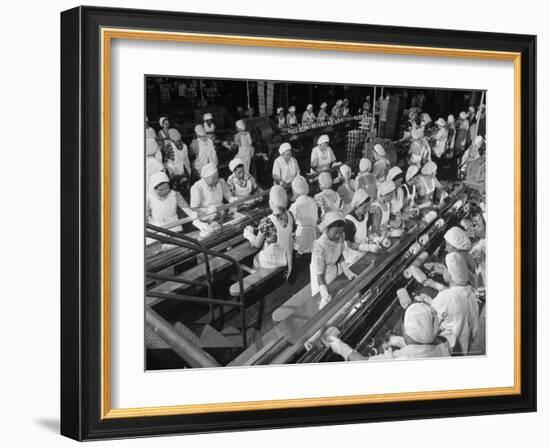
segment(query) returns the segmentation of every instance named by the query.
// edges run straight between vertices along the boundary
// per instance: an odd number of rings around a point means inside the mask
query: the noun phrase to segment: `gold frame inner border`
[[[191,33],[148,31],[135,29],[101,28],[101,35],[101,208],[101,363],[100,367],[101,399],[101,419],[194,414],[217,412],[249,411],[374,403],[474,397],[499,396],[521,394],[521,319],[521,164],[521,53],[429,47],[296,39]],[[113,39],[119,39],[248,46],[372,53],[512,61],[514,65],[514,259],[514,385],[509,387],[483,388],[369,395],[335,396],[312,398],[255,401],[131,408],[111,408],[110,363],[110,172],[110,97],[111,43]]]

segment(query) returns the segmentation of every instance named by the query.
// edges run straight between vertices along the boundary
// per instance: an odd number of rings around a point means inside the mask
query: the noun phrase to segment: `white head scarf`
[[[328,143],[330,140],[329,136],[325,134],[322,134],[318,139],[317,144],[320,145],[323,143]]]
[[[404,321],[404,332],[412,339],[416,342],[422,344],[429,344],[433,342],[439,330],[439,322],[437,316],[426,303],[415,302],[408,306],[405,312]]]
[[[275,185],[270,188],[269,200],[272,205],[279,208],[283,209],[286,207],[288,198],[287,194],[284,188],[278,185]]]
[[[282,107],[278,107],[277,110],[277,114],[278,114],[284,111],[284,108]]]
[[[197,125],[196,125],[194,129],[196,135],[200,137],[205,136],[206,136],[206,132],[204,128],[201,124]]]
[[[205,165],[204,165],[201,170],[201,178],[207,178],[217,173],[218,171],[217,166],[213,163],[209,163]]]
[[[421,171],[422,175],[429,175],[434,174],[437,170],[437,166],[435,162],[431,161],[429,161],[423,166]]]
[[[238,167],[240,165],[244,165],[244,162],[239,158],[235,158],[231,160],[229,164],[229,168],[231,172],[234,172],[237,166]]]
[[[293,180],[291,186],[292,184],[292,189],[294,193],[298,196],[307,195],[309,192],[309,186],[307,180],[302,176],[296,176]]]
[[[348,165],[344,164],[338,169],[345,180],[349,180],[351,177],[352,173],[351,169]]]
[[[374,150],[378,155],[383,156],[387,155],[386,154],[386,152],[384,148],[381,144],[377,144],[374,146]]]
[[[351,203],[351,208],[354,209],[358,207],[366,201],[370,197],[366,190],[365,190],[361,188],[354,192],[354,194]]]
[[[178,130],[174,128],[170,128],[168,132],[169,138],[174,141],[176,141],[176,142],[181,140],[181,135]]]
[[[437,125],[442,127],[445,126],[446,123],[444,119],[442,118],[438,118],[438,120],[436,122]]]
[[[386,180],[392,180],[398,175],[403,173],[401,169],[397,166],[393,166],[388,172],[387,177],[386,175]]]
[[[453,124],[455,121],[454,115],[450,114],[451,115],[448,115],[447,121],[449,124]]]
[[[307,111],[311,111],[313,109],[313,105],[312,104],[308,104],[306,108]]]
[[[237,120],[235,124],[237,129],[241,131],[245,131],[246,129],[246,128],[245,124],[243,120]]]
[[[325,102],[323,102],[320,106],[321,109],[323,109],[327,107],[329,105]]]
[[[331,175],[327,172],[323,172],[319,175],[318,180],[320,187],[326,189],[331,188],[332,184],[332,179]]]
[[[371,170],[372,166],[372,162],[367,158],[362,158],[359,163],[359,168],[360,172],[366,172]]]
[[[467,119],[467,113],[463,111],[461,113],[460,111],[459,118],[463,120]]]
[[[163,126],[163,124],[165,120],[169,120],[168,119],[167,117],[162,117],[159,119],[159,123],[162,128]]]
[[[279,154],[282,155],[286,152],[293,149],[292,148],[290,144],[291,143],[285,142],[281,144],[279,148]]]
[[[213,118],[212,114],[210,113],[205,113],[203,116],[203,121],[212,120]]]
[[[419,169],[417,166],[413,165],[408,167],[405,177],[406,182],[407,182],[414,177],[418,173]]]
[[[322,232],[325,232],[330,225],[338,221],[340,221],[345,222],[344,217],[341,213],[334,211],[328,211],[323,217],[323,219],[319,227]]]
[[[469,251],[471,248],[471,242],[469,238],[465,232],[460,227],[454,226],[445,233],[444,238],[448,243],[458,250],[464,250]]]
[[[391,193],[395,191],[396,187],[394,182],[390,180],[381,183],[378,188],[378,197],[381,197]]]
[[[294,105],[293,105],[289,107],[288,111],[291,112],[295,112],[296,109]]]
[[[156,188],[159,185],[163,183],[169,183],[169,179],[167,175],[163,172],[156,172],[150,176],[149,183],[152,189]]]

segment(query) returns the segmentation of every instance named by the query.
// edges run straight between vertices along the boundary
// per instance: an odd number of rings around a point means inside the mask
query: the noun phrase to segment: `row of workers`
[[[284,107],[278,107],[276,111],[275,121],[279,128],[286,128],[300,125],[306,125],[316,123],[323,123],[328,121],[331,119],[336,119],[348,116],[350,115],[349,99],[345,98],[346,99],[338,99],[329,112],[327,110],[329,105],[325,102],[321,102],[317,115],[314,112],[313,104],[308,104],[305,111],[303,112],[300,121],[296,113],[296,107],[292,104],[285,115]]]

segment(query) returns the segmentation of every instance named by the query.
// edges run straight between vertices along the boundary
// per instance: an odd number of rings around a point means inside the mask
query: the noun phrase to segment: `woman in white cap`
[[[344,256],[348,264],[351,265],[361,258],[365,252],[377,253],[380,250],[378,244],[369,242],[367,229],[368,223],[368,213],[371,203],[371,198],[365,190],[359,188],[355,193],[351,202],[351,212],[345,216],[345,229],[344,229],[346,244],[346,248],[344,252]]]
[[[165,226],[178,220],[177,209],[179,208],[186,212],[187,215],[194,217],[194,214],[181,194],[171,189],[168,176],[163,172],[157,172],[151,176],[150,181],[151,191],[147,194],[146,205],[146,216],[147,222],[157,226]],[[169,228],[170,231],[178,232],[182,230],[182,225]]]
[[[356,276],[349,268],[343,256],[345,246],[344,233],[345,221],[343,216],[337,212],[332,211],[327,213],[324,217],[320,227],[322,235],[314,242],[310,267],[310,277],[311,295],[313,296],[320,292],[320,299],[319,308],[323,307],[332,299],[328,289],[328,285],[338,276],[341,270],[350,281]]]
[[[379,143],[374,145],[373,150],[373,156],[374,162],[373,169],[374,171],[374,166],[378,163],[383,163],[385,166],[385,170],[389,169],[389,168],[391,164],[389,160],[386,156],[386,152],[384,148],[381,143],[380,145]]]
[[[377,197],[377,183],[376,178],[372,172],[372,163],[370,159],[366,158],[362,158],[359,163],[359,172],[355,179],[355,186],[357,190],[361,188],[366,190],[370,197]]]
[[[390,336],[388,343],[384,344],[385,352],[380,354],[369,357],[365,357],[345,343],[335,335],[330,335],[325,339],[333,352],[341,356],[347,361],[402,359],[444,357],[451,356],[447,342],[438,337],[439,329],[439,320],[436,311],[427,304],[422,302],[414,302],[406,307],[403,323],[403,336]]]
[[[439,118],[436,122],[438,129],[433,137],[434,141],[434,145],[432,150],[433,154],[436,158],[441,158],[445,152],[447,144],[447,140],[448,134],[445,121],[443,118]]]
[[[156,139],[149,138],[145,140],[146,160],[146,192],[149,192],[149,180],[152,175],[158,172],[164,171],[164,166],[160,160],[159,162],[158,154],[160,153],[160,149]]]
[[[429,144],[424,137],[421,129],[416,128],[411,130],[411,144],[409,150],[409,164],[418,166],[420,168],[422,164],[426,162],[431,160],[431,152]]]
[[[342,115],[342,109],[343,101],[340,99],[338,99],[333,107],[332,106],[331,113],[331,117],[334,118],[340,118]]]
[[[294,248],[299,255],[311,253],[313,245],[317,235],[318,208],[314,199],[308,195],[309,191],[309,186],[307,180],[301,176],[296,176],[292,182],[292,190],[296,198],[289,210],[292,214],[296,223],[294,243]]]
[[[229,164],[229,168],[232,173],[227,180],[227,185],[231,193],[238,199],[253,195],[258,189],[258,187],[254,177],[246,173],[244,162],[239,158],[233,158]]]
[[[200,224],[201,222],[212,223],[217,217],[217,207],[223,204],[224,199],[228,202],[233,202],[235,198],[230,192],[225,181],[219,178],[218,170],[216,165],[212,163],[208,163],[201,168],[201,179],[194,183],[191,188],[190,195],[190,205],[193,210],[198,213],[198,220],[194,223],[201,231],[206,230]]]
[[[319,112],[317,116],[317,121],[320,123],[324,123],[328,121],[330,117],[326,111],[328,104],[325,102],[324,102],[320,105],[320,109]]]
[[[203,116],[203,126],[208,137],[212,139],[213,140],[215,140],[215,124],[213,120],[213,115],[210,113],[205,113]]]
[[[405,176],[405,183],[400,187],[403,192],[404,200],[404,207],[405,211],[409,211],[415,207],[416,191],[416,185],[415,185],[417,177],[421,170],[415,165],[408,166]]]
[[[403,171],[397,166],[395,166],[390,169],[386,178],[387,181],[393,181],[396,187],[394,196],[390,203],[391,209],[390,225],[394,228],[400,228],[402,225],[402,213],[406,205],[405,193],[401,187],[404,179]]]
[[[189,158],[187,145],[182,140],[181,135],[177,129],[171,128],[169,132],[170,141],[166,151],[166,168],[172,180],[180,178],[190,178],[191,174],[191,166]]]
[[[164,146],[168,146],[170,140],[169,133],[170,126],[170,122],[167,117],[161,117],[159,120],[159,124],[161,128],[158,132],[158,140],[162,151],[166,147]]]
[[[197,138],[192,141],[191,146],[195,159],[193,165],[196,177],[199,177],[202,169],[206,165],[210,163],[214,164],[217,168],[218,160],[212,139],[209,138],[203,126],[199,124],[195,126],[194,130]]]
[[[296,109],[294,105],[291,105],[288,110],[288,112],[286,116],[286,126],[289,127],[293,127],[298,125],[298,122],[297,117],[295,113]]]
[[[456,127],[454,115],[450,114],[447,119],[447,149],[451,150],[454,149],[455,145],[456,131]]]
[[[329,145],[330,139],[328,135],[322,135],[318,138],[317,145],[312,150],[310,160],[310,165],[313,170],[318,173],[329,169],[334,161],[336,161],[336,158],[332,150]]]
[[[423,166],[421,170],[421,174],[416,183],[416,199],[419,210],[425,208],[432,206],[433,200],[436,190],[442,190],[443,188],[436,177],[437,169],[437,165],[432,160]]]
[[[342,206],[342,202],[340,197],[337,192],[332,189],[332,178],[329,172],[322,172],[318,178],[319,186],[321,191],[314,196],[315,201],[317,204],[321,213],[321,217],[328,212],[333,211],[340,211]]]
[[[313,106],[312,104],[308,104],[302,116],[302,125],[308,125],[314,123],[316,120],[315,114],[313,112]]]
[[[293,250],[293,231],[294,221],[291,213],[286,210],[288,198],[285,189],[278,185],[274,185],[270,190],[269,199],[269,204],[272,214],[262,219],[259,224],[257,234],[250,225],[244,229],[243,235],[254,247],[261,248],[260,252],[254,257],[254,268],[258,269],[263,268],[270,269],[282,267],[287,267],[287,280],[290,275],[292,270]]]
[[[372,233],[377,236],[381,236],[385,234],[390,221],[391,211],[391,202],[394,197],[396,188],[394,182],[389,180],[383,182],[379,185],[377,193],[378,197],[372,204],[369,211],[370,216],[369,217],[371,234]]]
[[[250,166],[252,158],[254,157],[255,151],[254,147],[252,145],[252,139],[250,133],[246,129],[245,124],[243,120],[239,120],[235,123],[237,130],[237,132],[234,138],[234,144],[238,146],[238,151],[236,157],[243,161],[245,172],[248,175],[250,172]]]
[[[348,165],[344,164],[339,169],[340,174],[343,180],[337,191],[342,201],[343,205],[342,211],[344,215],[348,213],[351,209],[350,207],[353,196],[356,190],[355,181],[351,178],[352,174],[352,170]]]
[[[455,149],[460,155],[465,150],[466,146],[466,140],[469,128],[469,124],[468,117],[467,113],[463,111],[464,112],[460,112],[457,127],[455,142]]]
[[[286,119],[283,107],[278,107],[277,110],[277,114],[275,118],[276,123],[279,128],[282,129],[286,127]]]
[[[275,159],[272,172],[274,183],[284,186],[290,185],[293,179],[300,174],[300,169],[297,161],[292,155],[292,148],[289,142],[285,142],[280,145],[279,150],[279,157]]]

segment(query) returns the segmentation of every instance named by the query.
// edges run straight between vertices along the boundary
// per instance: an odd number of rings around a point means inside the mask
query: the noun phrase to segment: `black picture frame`
[[[536,240],[536,36],[509,34],[280,19],[91,7],[78,7],[61,13],[61,278],[61,433],[76,440],[82,440],[223,431],[306,426],[536,411]],[[101,166],[100,151],[101,125],[100,56],[101,50],[100,29],[105,27],[232,35],[352,42],[521,53],[521,371],[521,392],[517,395],[315,407],[147,417],[101,418],[101,248]]]

